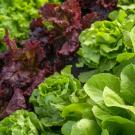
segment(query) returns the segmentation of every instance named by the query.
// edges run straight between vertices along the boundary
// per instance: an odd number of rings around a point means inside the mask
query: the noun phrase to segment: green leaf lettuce
[[[15,112],[1,121],[0,122],[0,135],[46,135],[46,134],[39,120],[35,114],[33,112],[29,112],[24,110],[19,110]]]

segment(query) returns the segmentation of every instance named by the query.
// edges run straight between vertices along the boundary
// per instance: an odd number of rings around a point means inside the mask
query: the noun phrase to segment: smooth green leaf
[[[76,123],[72,126],[72,130],[70,135],[100,135],[100,129],[95,121],[87,119],[82,119]]]
[[[102,96],[104,88],[107,86],[112,89],[116,91],[117,92],[119,92],[120,88],[120,82],[119,78],[115,76],[108,73],[102,73],[95,75],[90,78],[84,86],[84,89],[85,91],[92,100],[97,104],[103,101],[103,97]]]
[[[61,130],[63,135],[70,135],[72,130],[72,126],[77,122],[74,121],[70,121],[66,122],[62,127]]]
[[[69,119],[75,120],[83,118],[91,118],[89,119],[93,118],[92,109],[92,105],[91,105],[87,103],[80,103],[76,104],[71,104],[67,106],[63,109],[62,116],[63,117]]]
[[[130,120],[128,120],[128,119],[117,116],[113,116],[109,118],[108,118],[102,122],[102,124],[103,128],[108,129],[109,133],[109,135],[129,135],[130,132],[130,135],[134,135],[135,131],[135,123]]]
[[[131,64],[127,66],[126,66],[121,73],[121,89],[120,91],[122,96],[125,101],[131,104],[133,104],[135,101],[135,65]]]
[[[125,103],[121,97],[116,93],[109,88],[107,87],[105,87],[103,94],[104,102],[107,107],[117,107],[121,108],[126,109],[126,110],[132,112],[135,116],[135,107],[133,106],[125,105]]]

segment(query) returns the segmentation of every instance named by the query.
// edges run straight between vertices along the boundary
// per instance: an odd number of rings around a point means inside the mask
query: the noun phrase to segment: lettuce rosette
[[[44,131],[43,127],[40,122],[36,115],[32,112],[30,112],[23,110],[19,110],[15,112],[1,121],[0,122],[0,135],[46,135],[45,131]]]
[[[80,41],[80,46],[81,46],[78,52],[79,57],[79,62],[78,66],[82,66],[82,67],[86,66],[91,69],[95,68],[94,69],[98,70],[98,72],[110,71],[117,65],[134,57],[135,47],[135,40],[134,42],[135,36],[134,37],[135,27],[135,15],[131,13],[132,14],[129,14],[125,11],[121,9],[122,10],[110,12],[109,18],[112,20],[98,21],[96,22],[91,25],[91,27],[81,32],[79,39]]]
[[[64,107],[72,103],[74,103],[83,102],[86,97],[86,95],[81,88],[81,84],[80,84],[79,80],[75,79],[70,73],[70,67],[66,67],[61,73],[62,74],[57,73],[45,79],[45,81],[39,85],[37,89],[35,89],[30,98],[30,103],[32,103],[35,111],[44,126],[47,127],[55,126],[60,125],[64,122],[64,118],[61,116],[62,110],[63,112]]]

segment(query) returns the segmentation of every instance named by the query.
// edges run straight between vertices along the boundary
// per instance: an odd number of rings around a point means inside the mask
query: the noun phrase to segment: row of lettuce
[[[80,74],[79,79],[76,79],[71,73],[71,66],[65,67],[60,73],[56,73],[49,77],[36,88],[28,101],[34,106],[34,112],[30,112],[25,110],[19,110],[0,121],[0,135],[65,135],[130,135],[134,135],[135,129],[135,4],[135,0],[119,0],[119,10],[113,11],[109,16],[109,20],[102,21],[98,21],[92,24],[92,26],[82,32],[79,39],[81,47],[78,52],[79,60],[78,67],[87,67],[89,71]],[[23,33],[14,31],[12,35],[23,36],[21,37],[28,35]],[[18,1],[16,0],[15,4],[23,13],[20,6]],[[25,9],[29,14],[32,8],[28,7]],[[19,21],[23,22],[23,21],[16,18]]]
[[[120,77],[113,75],[109,73],[101,73],[94,75],[81,87],[80,81],[74,78],[71,74],[71,66],[67,66],[61,73],[57,73],[49,77],[42,83],[35,90],[31,96],[29,102],[33,104],[35,113],[22,110],[18,110],[8,117],[7,117],[0,122],[0,135],[17,135],[15,134],[22,135],[78,135],[130,135],[134,135],[135,129],[135,90],[135,64],[129,64],[124,68],[120,74]]]

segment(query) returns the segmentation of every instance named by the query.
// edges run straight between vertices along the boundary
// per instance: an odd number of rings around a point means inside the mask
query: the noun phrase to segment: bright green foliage
[[[76,123],[72,126],[71,134],[69,135],[100,135],[100,129],[95,121],[86,119],[82,119]]]
[[[102,134],[105,135],[130,135],[134,135],[135,129],[135,105],[134,107],[135,101],[135,85],[135,78],[134,80],[135,72],[135,65],[131,64],[127,66],[122,70],[120,77],[117,77],[113,75],[106,73],[102,73],[92,76],[87,82],[84,86],[84,88],[86,92],[95,104],[92,109],[94,115],[99,122],[99,124],[102,129]]]
[[[35,114],[33,112],[29,112],[24,110],[19,110],[15,112],[1,121],[0,122],[0,135],[46,135],[46,134],[39,120]]]
[[[101,132],[99,127],[97,123],[96,122],[96,121],[83,118],[83,119],[80,120],[76,122],[74,121],[69,121],[63,125],[62,130],[63,135],[100,135],[100,131]]]
[[[89,74],[90,77],[92,74],[109,71],[109,72],[113,70],[114,74],[118,70],[114,69],[117,68],[121,71],[122,68],[129,63],[131,59],[135,58],[135,54],[134,56],[135,50],[135,5],[129,6],[123,4],[119,5],[120,9],[112,12],[109,15],[110,20],[98,21],[92,24],[91,27],[82,31],[79,38],[80,42],[80,46],[81,46],[78,52],[79,58],[80,56],[78,66],[82,67],[86,66],[90,69],[95,69],[93,72],[93,70],[87,73],[82,73],[79,77],[79,78],[82,82],[86,82],[87,77],[85,77],[85,74]],[[121,67],[117,67],[118,65],[119,63]],[[121,64],[122,62],[123,64],[122,66]],[[128,62],[126,63],[123,63],[124,62]]]
[[[10,33],[11,37],[13,38],[22,39],[20,40],[27,38],[28,36],[30,22],[31,22],[33,18],[37,18],[38,16],[38,9],[46,3],[49,2],[61,2],[58,0],[0,0],[0,40],[4,38],[3,37],[5,33],[5,29],[7,29]]]
[[[135,52],[135,40],[134,42],[135,36],[134,32],[135,26],[134,28],[135,22],[135,15],[132,15],[132,17],[127,15],[125,11],[121,10],[119,12],[117,11],[112,12],[109,17],[112,19],[114,19],[114,21],[98,21],[93,24],[92,25],[91,27],[87,29],[82,32],[79,39],[80,39],[81,47],[78,53],[79,54],[81,58],[81,62],[91,68],[91,67],[98,68],[101,72],[106,70],[108,71],[114,67],[116,65],[117,61],[117,56],[118,58],[120,54],[121,57],[124,57],[123,60],[130,58],[134,56],[132,53]],[[126,58],[125,56],[126,53]],[[130,54],[131,52],[131,56]]]
[[[86,95],[82,89],[81,90],[81,85],[79,81],[73,77],[70,73],[71,67],[67,67],[60,73],[62,74],[57,73],[45,79],[45,81],[39,85],[37,89],[35,90],[30,98],[30,104],[31,102],[34,106],[35,111],[36,113],[39,117],[44,126],[48,127],[56,125],[61,125],[64,121],[64,120],[61,115],[62,110],[63,112],[64,107],[72,103],[74,103],[83,102],[85,98],[86,100]]]
[[[102,21],[98,21],[100,22],[95,22],[91,27],[90,29],[86,29],[86,30],[82,32],[80,36],[81,48],[79,52],[79,53],[84,59],[87,65],[92,64],[96,66],[96,65],[100,64],[101,54],[103,57],[107,57],[109,59],[113,59],[119,52],[122,47],[121,36],[122,33],[121,32],[119,28],[117,23],[116,22]]]
[[[64,135],[76,135],[74,134],[83,135],[89,135],[91,132],[91,135],[99,135],[100,131],[100,129],[97,124],[94,120],[94,116],[92,110],[92,106],[93,106],[91,102],[83,89],[81,89],[81,85],[80,82],[71,75],[71,67],[67,66],[61,73],[57,73],[47,78],[44,82],[39,85],[37,89],[35,89],[31,97],[30,96],[30,101],[34,106],[35,111],[39,118],[41,122],[47,130],[49,134],[49,130],[52,133],[57,133],[52,128],[56,126],[62,126],[61,131],[57,131],[58,135],[60,132]]]
[[[1,0],[0,3],[0,30],[1,28],[0,35],[0,39],[2,39],[5,32],[5,29],[9,30],[11,37],[14,37],[18,39],[23,39],[27,37],[28,36],[29,24],[33,18],[38,16],[38,10],[37,10],[40,6],[46,2],[46,0],[35,0],[37,1],[31,0]]]
[[[102,73],[94,75],[90,78],[84,86],[84,92],[81,88],[80,82],[73,77],[70,73],[70,68],[68,65],[60,74],[57,73],[52,76],[47,78],[33,93],[30,99],[30,101],[34,106],[35,111],[37,114],[41,122],[44,126],[48,134],[52,134],[57,132],[52,128],[60,125],[61,129],[56,133],[66,135],[129,135],[128,133],[132,130],[131,135],[134,135],[135,129],[135,93],[135,77],[135,64],[128,64],[122,71],[119,78],[116,76],[109,73]]]

